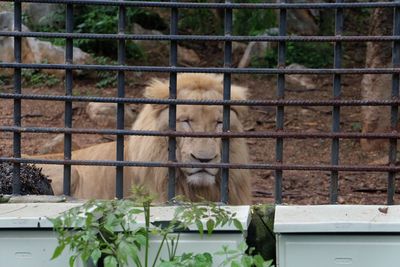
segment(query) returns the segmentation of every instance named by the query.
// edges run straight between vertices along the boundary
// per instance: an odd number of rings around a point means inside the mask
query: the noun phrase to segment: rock
[[[107,128],[115,129],[116,127],[117,107],[117,103],[104,103],[90,102],[86,107],[86,112],[89,117],[93,122],[102,127]],[[137,113],[133,111],[128,107],[130,106],[125,105],[125,128],[130,128],[135,120],[137,115]]]
[[[287,30],[288,34],[303,35],[317,35],[319,31],[319,27],[317,21],[320,20],[321,10],[317,9],[288,9],[287,12]],[[322,0],[289,0],[288,3],[325,3],[330,1]]]
[[[245,68],[249,66],[252,60],[265,57],[267,48],[268,49],[272,49],[274,44],[275,43],[269,42],[249,42],[238,65],[239,68]],[[262,35],[265,36],[277,35],[277,30],[279,29],[273,28],[272,29],[268,29],[265,34]]]
[[[302,35],[317,35],[319,30],[317,23],[317,19],[315,15],[317,15],[310,10],[304,9],[292,9],[287,11],[287,31],[289,34]]]
[[[36,63],[63,64],[65,61],[65,48],[58,46],[56,46],[46,41],[41,41],[36,38],[28,37],[30,38],[22,38],[22,61],[25,63]],[[0,55],[0,62],[14,62],[14,39],[10,37],[0,37]],[[13,31],[13,13],[9,12],[0,12],[0,31]],[[73,48],[73,62],[77,64],[87,64],[92,62],[91,56],[78,48]],[[66,71],[62,70],[40,70],[43,72],[54,75],[60,78],[64,77]],[[12,69],[5,69],[4,74],[7,75],[12,75],[13,73]],[[24,24],[22,27],[22,31],[30,31]],[[76,73],[80,73],[78,70]]]
[[[317,88],[316,79],[318,78],[314,75],[301,75],[296,74],[294,75],[286,75],[285,77],[289,87],[290,86],[297,88],[303,88],[308,90]],[[306,69],[306,67],[305,66],[298,64],[294,63],[289,65],[285,68],[290,69]]]
[[[51,187],[51,180],[41,172],[41,170],[33,165],[21,164],[21,171],[20,175],[21,181],[21,195],[33,194],[44,195],[54,195],[53,191]],[[12,194],[13,165],[14,164],[4,162],[0,164],[0,195],[5,194]]]
[[[43,145],[44,146],[39,149],[39,154],[40,154],[60,153],[64,151],[64,134],[58,134],[57,136],[52,139],[48,142]],[[77,144],[76,142],[72,141],[72,150],[76,150],[80,148]]]
[[[144,48],[147,54],[154,54],[163,55],[167,57],[166,51],[169,51],[169,42],[165,42],[144,40],[135,40],[134,42],[143,48]],[[197,53],[193,50],[178,45],[178,63],[183,64],[181,65],[191,66],[199,64],[201,60]],[[163,33],[159,31],[155,30],[151,30],[145,29],[138,24],[134,23],[132,27],[132,31],[134,34],[145,35],[163,35]]]

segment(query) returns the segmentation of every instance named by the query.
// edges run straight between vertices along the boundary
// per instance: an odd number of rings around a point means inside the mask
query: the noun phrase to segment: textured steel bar
[[[392,171],[388,173],[387,201],[387,205],[392,205],[396,202],[394,200],[395,190],[395,186],[396,172]],[[392,166],[396,165],[397,159],[397,139],[391,138],[389,141],[389,165]],[[400,7],[395,7],[393,15],[393,36],[400,36]],[[392,51],[392,62],[393,66],[400,66],[400,41],[394,41]],[[400,77],[398,73],[392,75],[392,91],[391,93],[392,99],[399,99],[399,93]],[[391,106],[391,129],[393,133],[397,133],[398,115],[398,106]],[[398,0],[395,2],[400,3]]]
[[[338,178],[339,176],[337,171],[332,171],[330,179],[330,204],[337,204],[338,194]],[[335,35],[340,37],[343,33],[343,9],[339,8],[335,10]],[[338,138],[333,138],[331,145],[331,165],[339,165],[339,148],[340,144]],[[340,106],[333,106],[332,111],[332,132],[340,132]],[[334,68],[341,68],[342,54],[342,46],[341,42],[335,42],[334,47]],[[340,74],[333,74],[333,99],[340,99],[341,95],[341,78]],[[336,0],[336,3],[342,3],[342,0]]]
[[[215,35],[211,36],[197,35],[154,35],[120,34],[107,34],[85,33],[66,33],[44,32],[27,32],[5,31],[0,31],[0,36],[12,37],[16,36],[23,37],[50,38],[62,38],[85,39],[104,39],[127,40],[139,40],[162,41],[242,41],[248,42],[252,41],[267,42],[265,41],[272,42],[286,41],[295,42],[334,42],[338,41],[347,42],[369,42],[373,41],[380,42],[391,42],[400,40],[400,36],[221,36]]]
[[[283,9],[281,8],[290,9],[322,9],[345,8],[366,8],[389,7],[399,7],[400,4],[396,2],[367,2],[345,3],[337,4],[339,3],[228,3],[211,3],[177,2],[145,1],[126,1],[104,0],[24,0],[24,2],[37,3],[60,3],[100,5],[119,6],[142,7],[178,8],[208,8],[222,9],[226,8],[233,9]],[[11,2],[15,0],[2,0],[6,2]]]
[[[123,181],[124,177],[123,170],[123,166],[116,166],[116,198],[121,199],[123,198]],[[124,161],[124,134],[117,134],[116,147],[116,161]],[[118,34],[124,34],[125,30],[126,20],[126,6],[119,6],[118,23]],[[125,98],[125,71],[118,71],[117,82],[118,82],[117,97],[120,98]],[[121,39],[118,42],[118,65],[125,65],[126,61],[126,47],[125,40]],[[117,123],[116,127],[119,131],[124,129],[124,103],[117,103]]]
[[[172,200],[175,196],[176,174],[176,168],[170,167],[168,170],[168,200]],[[171,8],[170,19],[170,35],[178,35],[178,8]],[[171,70],[169,80],[170,80],[169,91],[169,99],[177,99],[177,72]],[[169,137],[168,142],[168,160],[171,162],[176,162],[176,137]],[[169,131],[176,131],[176,104],[169,104]],[[177,41],[170,41],[170,67],[176,68],[177,64]],[[176,0],[171,0],[172,3],[176,2]]]
[[[220,201],[223,203],[228,203],[229,189],[229,168],[221,168]],[[231,74],[225,72],[223,79],[223,100],[231,100]],[[229,37],[232,33],[232,9],[225,9],[224,16],[224,35]],[[225,41],[224,46],[224,68],[230,68],[232,64],[232,41]],[[222,138],[222,142],[221,163],[229,163],[229,152],[230,142],[229,138]],[[223,105],[223,122],[222,131],[227,133],[230,129],[230,105]],[[225,0],[225,3],[231,3],[231,0]]]
[[[144,162],[122,161],[82,160],[63,160],[35,159],[22,158],[0,157],[0,162],[22,163],[43,164],[59,165],[66,164],[73,165],[96,166],[118,166],[141,167],[164,167],[187,168],[219,168],[242,169],[254,169],[277,170],[288,170],[311,171],[330,171],[334,170],[338,171],[359,172],[390,172],[388,171],[396,172],[400,171],[400,166],[365,165],[328,165],[324,164],[318,165],[312,164],[308,165],[302,164],[265,164],[259,163],[257,164],[253,163],[247,164],[225,163],[191,163],[169,162]]]
[[[97,129],[83,128],[59,128],[37,127],[0,126],[0,131],[9,132],[32,133],[62,133],[85,134],[119,135],[157,136],[178,137],[214,138],[274,138],[301,139],[305,139],[309,138],[314,139],[318,138],[321,139],[331,138],[350,139],[400,139],[400,133],[396,132],[384,133],[335,132],[308,133],[306,132],[268,131],[246,132],[222,132],[218,133],[202,132],[190,132],[168,131],[156,131],[134,130]]]
[[[20,163],[17,162],[13,164],[12,193],[16,195],[20,194],[21,189],[20,172]],[[14,2],[14,27],[15,31],[22,31],[22,12],[21,3],[19,0]],[[14,99],[14,105],[13,122],[14,126],[19,127],[21,126],[21,99]],[[14,132],[13,137],[13,154],[15,158],[21,157],[21,133]],[[21,75],[21,68],[14,68],[14,94],[22,94]],[[20,63],[22,59],[22,52],[21,37],[14,37],[14,54],[15,62]]]
[[[69,164],[65,164],[63,170],[63,191],[64,195],[70,195],[71,179],[71,167]],[[64,159],[71,159],[72,153],[72,137],[71,133],[64,133]],[[65,113],[64,122],[65,128],[72,128],[72,101],[66,100],[65,103]],[[65,64],[73,64],[73,39],[67,37],[66,41],[65,52]],[[65,96],[72,96],[73,82],[73,74],[71,69],[66,69],[65,84]],[[73,32],[73,4],[68,4],[66,8],[66,32]]]
[[[38,69],[59,69],[82,70],[116,71],[151,72],[169,73],[170,72],[195,73],[201,72],[204,73],[221,73],[244,74],[269,74],[273,75],[282,74],[389,74],[400,73],[400,68],[352,68],[330,69],[287,69],[265,68],[241,68],[207,67],[170,67],[140,66],[120,66],[112,65],[66,64],[41,64],[19,63],[12,63],[0,62],[0,68],[15,68]]]
[[[283,170],[275,170],[275,203],[279,204],[282,203],[282,188]],[[286,42],[281,40],[278,44],[278,59],[277,61],[279,69],[285,68],[286,46]],[[276,131],[283,131],[284,125],[284,106],[279,104],[276,108]],[[279,35],[282,36],[286,35],[286,29],[287,9],[279,9]],[[277,97],[279,100],[284,99],[285,90],[285,74],[278,74],[277,81]],[[276,145],[275,149],[276,157],[275,159],[277,164],[283,164],[283,138],[279,136],[276,140]],[[286,3],[286,0],[279,0],[279,3]]]
[[[66,96],[22,94],[4,93],[0,93],[0,98],[11,99],[47,100],[60,101],[70,100],[76,102],[98,102],[144,104],[162,104],[169,105],[167,104],[186,105],[225,105],[223,104],[234,106],[275,106],[279,105],[290,106],[396,106],[400,105],[400,99],[380,100],[343,100],[345,99],[337,100],[298,100],[294,99],[288,100],[283,99],[281,100],[199,100],[177,99],[158,99],[136,98],[131,98],[127,97],[123,98],[109,97],[81,96]]]

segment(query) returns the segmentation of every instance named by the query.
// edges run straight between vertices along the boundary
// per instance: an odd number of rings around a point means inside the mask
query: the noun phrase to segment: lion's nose
[[[217,155],[196,155],[192,153],[191,154],[192,158],[202,163],[206,163],[211,161],[216,158]]]

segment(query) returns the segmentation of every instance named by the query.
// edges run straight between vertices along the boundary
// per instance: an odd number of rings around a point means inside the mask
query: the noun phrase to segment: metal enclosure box
[[[65,211],[73,207],[81,205],[82,203],[32,203],[28,204],[0,204],[0,267],[48,267],[69,266],[69,255],[67,248],[60,257],[55,260],[50,259],[57,245],[56,235],[53,231],[51,222],[45,218],[53,218]],[[240,242],[244,241],[245,238],[242,233],[232,226],[226,226],[218,229],[209,237],[206,233],[202,238],[196,229],[190,227],[190,232],[181,234],[177,251],[179,255],[184,252],[208,252],[212,254],[217,251],[221,250],[223,245],[227,245],[231,248],[235,249]],[[151,215],[151,221],[166,221],[172,218],[174,207],[152,207]],[[228,206],[227,208],[237,213],[237,218],[241,222],[244,229],[246,230],[249,222],[250,206]],[[157,252],[158,246],[162,239],[155,237],[150,240],[150,251],[149,249],[150,260]],[[214,256],[214,267],[219,265],[225,258]],[[161,253],[161,257],[166,257],[167,254],[165,246]],[[138,223],[144,222],[144,218],[137,217]],[[84,266],[81,262],[77,262],[75,266],[79,267]]]
[[[400,262],[400,206],[384,206],[325,205],[321,206],[277,206],[276,211],[274,228],[277,238],[277,267],[379,267],[398,267]]]

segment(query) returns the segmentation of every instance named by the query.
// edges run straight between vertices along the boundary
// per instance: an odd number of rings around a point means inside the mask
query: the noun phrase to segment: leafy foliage
[[[309,68],[318,68],[331,67],[333,63],[333,45],[326,43],[314,43],[292,42],[288,42],[286,48],[286,65],[289,65],[293,63],[297,63]],[[267,50],[264,59],[259,60],[255,60],[252,64],[256,66],[269,67],[276,67],[277,65],[278,50],[276,46],[275,48]]]
[[[258,35],[263,34],[266,30],[277,26],[277,17],[275,11],[271,9],[235,9],[233,15],[233,29],[235,35]],[[245,3],[261,3],[265,2],[265,0],[249,0]],[[236,2],[242,2],[241,0]]]
[[[46,86],[50,86],[48,87],[54,86],[60,83],[60,79],[53,75],[42,72],[38,70],[32,69],[23,69],[22,72],[22,78],[23,84],[26,86],[35,87]]]
[[[154,226],[150,225],[150,208],[153,197],[149,196],[142,188],[135,192],[133,199],[102,201],[89,201],[80,207],[71,209],[59,217],[51,220],[58,235],[58,245],[55,249],[52,258],[56,258],[61,255],[65,248],[69,247],[73,254],[70,258],[70,266],[74,266],[76,260],[80,259],[84,262],[92,261],[95,265],[101,261],[106,267],[127,266],[128,261],[132,261],[138,266],[155,266],[160,259],[159,267],[176,266],[194,266],[207,267],[212,266],[213,258],[212,253],[195,253],[187,252],[177,256],[177,251],[180,235],[179,231],[186,229],[192,225],[197,225],[200,235],[204,235],[204,221],[209,235],[218,227],[233,223],[238,229],[243,230],[239,221],[235,218],[236,214],[213,203],[202,203],[180,202],[173,219],[165,225]],[[223,248],[224,255],[229,255],[224,262],[224,266],[235,266],[239,263],[245,262],[251,264],[243,266],[271,266],[270,263],[266,263],[260,255],[252,256],[246,254],[247,245],[243,244],[234,253],[227,248]],[[154,260],[149,258],[149,240],[154,234],[163,237]],[[137,223],[136,218],[140,213],[144,215],[146,225],[142,226]],[[168,259],[160,258],[161,249],[166,246],[168,253]],[[144,263],[139,257],[139,253],[144,250]]]

